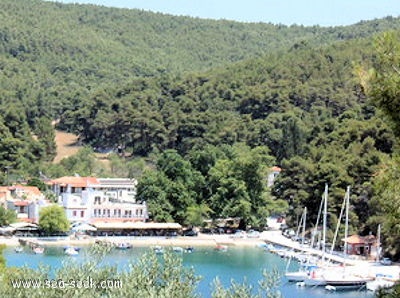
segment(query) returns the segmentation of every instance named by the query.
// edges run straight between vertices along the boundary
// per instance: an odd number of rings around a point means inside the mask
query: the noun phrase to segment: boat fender
[[[315,271],[312,271],[311,274],[311,278],[313,278],[313,280],[316,276],[316,275]]]

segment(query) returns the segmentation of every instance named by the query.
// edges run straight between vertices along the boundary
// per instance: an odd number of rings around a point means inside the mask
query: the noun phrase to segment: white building
[[[68,219],[72,222],[86,222],[90,223],[101,222],[124,221],[145,221],[148,217],[147,207],[145,202],[136,202],[136,189],[137,181],[134,179],[112,178],[76,177],[62,177],[49,182],[54,192],[58,197],[59,204],[64,207]]]
[[[34,186],[18,185],[11,186],[0,186],[0,201],[2,206],[10,210],[14,210],[16,214],[18,221],[21,221],[34,223],[38,223],[39,219],[39,213],[41,208],[50,205],[49,201],[45,199],[45,197],[38,188]]]
[[[270,169],[267,179],[267,185],[268,187],[272,187],[276,178],[280,173],[283,170],[279,167],[275,166]]]

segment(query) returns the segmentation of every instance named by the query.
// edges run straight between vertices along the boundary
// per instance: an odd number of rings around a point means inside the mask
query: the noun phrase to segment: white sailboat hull
[[[326,280],[322,277],[317,277],[313,278],[310,278],[306,279],[303,281],[306,287],[307,286],[311,287],[320,286],[325,286],[327,285]]]
[[[287,278],[289,282],[298,282],[303,281],[309,277],[307,273],[308,272],[301,271],[297,271],[299,272],[289,272],[285,273],[285,277]]]
[[[324,276],[327,284],[328,285],[335,287],[337,289],[356,289],[365,286],[367,282],[372,281],[372,278],[366,278],[355,276],[351,274],[347,274],[344,272],[342,273],[337,273],[326,275]]]

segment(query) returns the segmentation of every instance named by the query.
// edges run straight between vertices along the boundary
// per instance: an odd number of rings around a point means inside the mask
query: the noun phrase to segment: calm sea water
[[[246,281],[256,287],[262,276],[262,269],[272,270],[275,268],[283,274],[286,266],[286,262],[278,256],[267,252],[260,248],[251,248],[247,247],[239,248],[234,247],[225,252],[221,252],[217,251],[212,248],[196,248],[194,252],[190,254],[181,254],[185,266],[192,266],[195,270],[196,274],[203,277],[198,287],[198,292],[203,297],[210,297],[211,293],[211,285],[214,279],[218,276],[223,285],[229,286],[232,279],[238,282]],[[79,255],[73,257],[64,255],[62,247],[49,247],[43,255],[36,255],[27,249],[22,253],[15,253],[12,248],[8,248],[4,251],[4,255],[7,261],[7,266],[26,266],[36,268],[41,264],[49,265],[55,269],[61,267],[63,262],[83,261],[85,248],[82,249]],[[322,297],[339,298],[362,298],[366,297],[371,298],[373,294],[363,291],[347,291],[329,292],[322,288],[298,288],[295,284],[286,282],[283,276],[281,286],[281,291],[286,298],[318,298]],[[139,258],[149,248],[138,247],[128,250],[115,250],[104,258],[105,263],[119,266],[121,268],[126,265],[128,260],[134,260]],[[291,269],[297,269],[297,264],[291,264]]]

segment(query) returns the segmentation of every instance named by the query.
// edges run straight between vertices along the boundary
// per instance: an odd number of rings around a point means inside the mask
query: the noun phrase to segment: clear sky
[[[344,25],[354,24],[358,21],[384,17],[389,15],[396,17],[400,15],[400,0],[58,0],[58,2],[71,3],[88,3],[109,6],[127,8],[137,8],[157,12],[161,12],[176,15],[183,15],[204,18],[233,20],[247,22],[270,22],[276,24],[281,24],[290,25],[295,24],[329,26]]]

